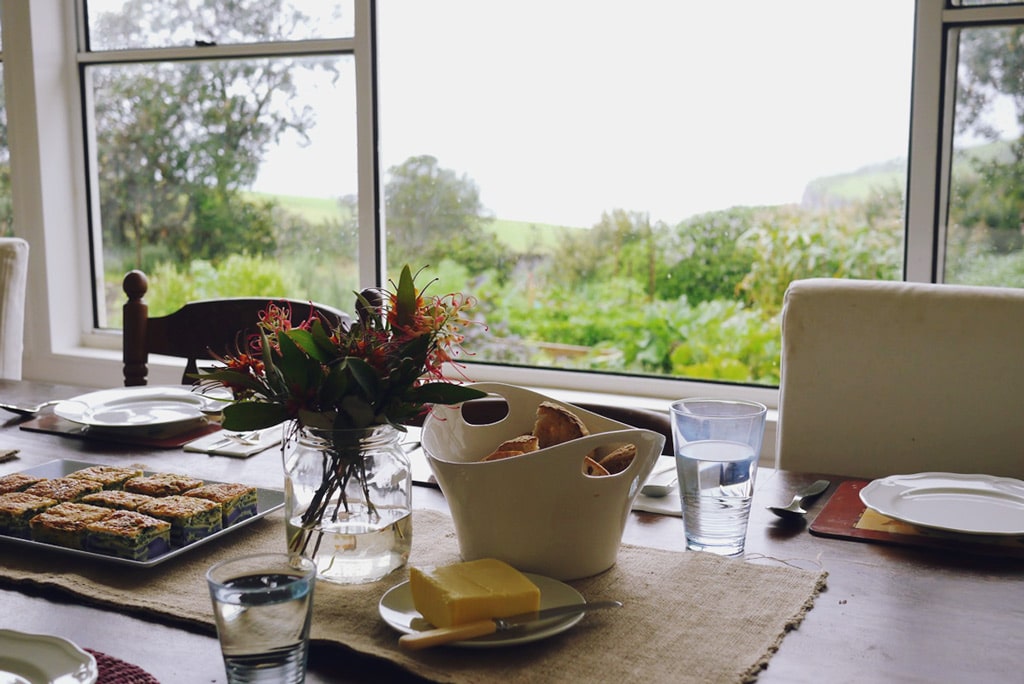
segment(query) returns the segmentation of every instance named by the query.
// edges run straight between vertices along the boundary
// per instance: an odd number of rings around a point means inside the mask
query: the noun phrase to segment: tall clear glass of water
[[[757,466],[764,432],[767,409],[763,404],[750,401],[706,398],[676,400],[671,406],[674,447],[687,548],[729,556],[737,556],[743,553]]]
[[[212,566],[207,573],[215,620],[229,684],[271,683],[298,684],[305,680],[316,568],[312,560],[303,556],[284,554],[257,554],[223,561]]]

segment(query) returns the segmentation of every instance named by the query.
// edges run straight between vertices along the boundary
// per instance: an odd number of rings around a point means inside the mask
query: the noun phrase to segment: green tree
[[[554,256],[549,260],[547,278],[570,288],[598,280],[624,278],[638,282],[648,300],[655,296],[659,227],[652,226],[648,213],[614,209],[603,212],[601,220],[590,229],[569,233],[556,247]]]
[[[234,250],[267,255],[275,246],[270,204],[248,202],[240,191],[252,183],[267,149],[289,128],[303,137],[315,123],[310,109],[295,106],[297,68],[330,68],[331,60],[274,59],[220,59],[89,67],[88,75],[94,86],[96,149],[104,243],[110,247],[133,246],[136,263],[141,263],[145,246],[159,242],[180,263],[196,258],[221,258]],[[286,9],[282,0],[243,0],[228,3],[209,0],[194,8],[182,1],[154,3],[144,0],[129,0],[119,12],[100,15],[96,30],[99,35],[120,36],[128,44],[173,44],[175,32],[183,25],[192,25],[198,36],[233,37],[235,32],[267,38],[287,38],[294,25],[309,20]]]
[[[752,208],[734,208],[728,210],[708,213],[685,220],[676,227],[672,246],[662,258],[657,280],[659,298],[672,300],[684,295],[691,304],[719,299],[734,300],[741,296],[740,285],[749,271],[755,256],[751,248],[740,241],[741,236],[755,226],[756,210]]]
[[[485,232],[484,227],[493,218],[488,216],[480,199],[478,186],[469,177],[441,167],[434,156],[424,155],[412,157],[388,170],[390,177],[385,188],[388,258],[390,270],[396,273],[403,264],[436,265],[446,258],[464,265],[473,276],[495,268],[502,271],[509,266],[503,263],[503,255],[498,244]]]
[[[971,132],[980,137],[993,141],[1000,140],[1002,130],[993,120],[996,102],[1008,102],[1014,111],[1018,131],[1024,129],[1024,26],[1007,26],[965,30],[960,33],[960,68],[957,93],[957,113],[956,124],[959,132]],[[1000,154],[972,157],[973,174],[958,174],[955,178],[950,221],[968,229],[985,231],[994,253],[1007,253],[1020,250],[1024,244],[1024,141],[1018,136],[1007,144]]]

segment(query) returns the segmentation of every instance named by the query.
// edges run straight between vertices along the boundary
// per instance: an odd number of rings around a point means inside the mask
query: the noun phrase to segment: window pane
[[[102,235],[107,326],[118,327],[123,296],[119,287],[125,271],[141,267],[150,277],[149,312],[159,316],[194,298],[255,295],[288,296],[347,307],[358,284],[355,199],[356,181],[354,72],[352,57],[316,57],[105,65],[87,68],[86,77],[91,86]]]
[[[549,2],[481,3],[464,0],[379,2],[382,157],[385,184],[389,270],[393,277],[404,262],[429,266],[441,278],[436,290],[460,290],[478,297],[483,326],[469,343],[481,361],[775,384],[778,378],[778,317],[785,287],[794,277],[825,276],[896,279],[901,276],[914,5],[912,1],[828,2],[809,1],[688,3]]]
[[[210,0],[184,0],[177,2],[152,2],[148,0],[89,0],[87,4],[88,26],[91,50],[193,46],[199,41],[207,43],[230,44],[283,40],[297,40],[353,37],[353,0],[244,0],[229,2]]]
[[[944,281],[954,283],[1024,287],[1024,143],[1021,139],[1021,123],[1024,118],[1024,88],[1020,79],[1024,64],[1024,26],[1004,26],[966,29],[960,33],[953,165],[951,171],[951,195],[947,230]]]
[[[8,127],[6,111],[6,99],[4,85],[4,76],[3,65],[0,63],[0,236],[9,237],[14,235],[13,228],[13,215],[11,185],[11,161],[8,143]]]

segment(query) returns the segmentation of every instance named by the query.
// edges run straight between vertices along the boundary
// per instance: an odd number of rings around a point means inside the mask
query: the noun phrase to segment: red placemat
[[[961,534],[916,527],[881,515],[868,509],[861,501],[859,493],[870,481],[866,480],[842,481],[809,528],[812,534],[825,537],[851,539],[859,541],[932,548],[953,551],[1024,558],[1024,538],[1014,537]]]
[[[48,414],[26,421],[18,426],[24,430],[49,433],[86,440],[138,445],[153,448],[178,448],[193,440],[221,429],[218,423],[202,422],[197,425],[190,424],[186,427],[170,433],[141,434],[134,431],[102,430],[92,429],[87,426],[69,421],[52,414]]]
[[[96,659],[98,672],[97,684],[160,684],[156,678],[141,668],[137,666],[89,648],[83,649],[90,653]]]

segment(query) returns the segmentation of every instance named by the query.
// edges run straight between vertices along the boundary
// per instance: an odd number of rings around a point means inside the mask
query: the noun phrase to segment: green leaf
[[[432,382],[410,389],[405,396],[406,401],[417,403],[428,403],[449,405],[486,397],[486,393],[472,387],[444,382]]]
[[[299,410],[298,419],[301,424],[308,427],[322,429],[334,429],[336,421],[337,412],[332,410],[319,412],[304,410]]]
[[[281,351],[281,356],[278,362],[278,368],[282,377],[286,382],[288,392],[293,395],[305,396],[315,389],[322,376],[322,367],[318,361],[309,357],[288,335],[278,335],[278,341]]]
[[[233,369],[212,369],[206,370],[198,377],[203,381],[216,381],[232,387],[239,387],[263,394],[266,390],[265,386],[251,375],[234,370]]]
[[[365,427],[374,423],[375,415],[373,407],[365,401],[360,398],[353,395],[347,395],[341,402],[344,413],[351,419],[351,425],[336,425],[336,427],[346,428],[349,427]],[[343,418],[339,412],[339,419]]]
[[[351,373],[346,366],[341,365],[331,367],[322,384],[318,398],[320,404],[324,406],[329,406],[337,404],[344,395],[348,393],[353,381]]]
[[[312,332],[305,330],[296,328],[288,331],[286,334],[280,335],[278,339],[286,337],[308,356],[316,360],[321,363],[326,363],[330,361],[331,357],[327,355],[317,342]]]
[[[320,319],[315,319],[312,325],[311,334],[316,347],[321,351],[321,357],[325,363],[329,363],[337,358],[338,354],[338,346],[330,339],[331,331],[328,331]]]
[[[378,393],[379,383],[377,375],[373,368],[361,358],[355,357],[346,357],[343,364],[349,371],[366,396],[373,397]]]
[[[413,312],[417,309],[416,304],[417,296],[413,277],[410,268],[407,264],[402,269],[396,294],[396,322],[399,327],[409,327],[413,322]]]
[[[267,428],[281,423],[289,418],[282,405],[270,403],[243,401],[226,406],[223,411],[222,425],[224,429],[234,431],[244,431]]]

